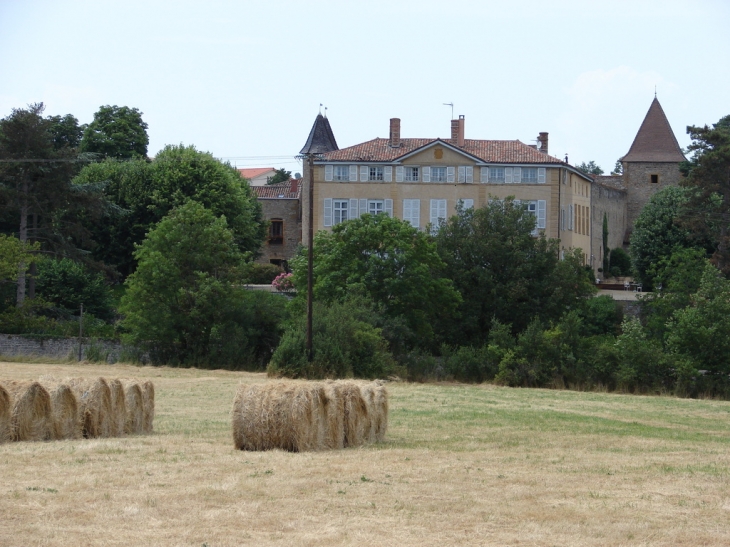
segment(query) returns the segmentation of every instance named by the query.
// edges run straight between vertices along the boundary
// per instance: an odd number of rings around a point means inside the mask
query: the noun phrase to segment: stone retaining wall
[[[78,338],[65,338],[0,334],[0,355],[9,356],[27,356],[48,357],[56,359],[78,359],[79,347]],[[106,362],[113,363],[118,361],[122,352],[122,344],[115,341],[84,338],[82,345],[82,360],[87,359],[87,353],[91,353],[95,361],[99,355],[106,356]]]

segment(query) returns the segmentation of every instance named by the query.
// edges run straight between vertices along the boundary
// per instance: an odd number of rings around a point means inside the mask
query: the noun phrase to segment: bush
[[[274,279],[285,271],[279,266],[272,264],[263,264],[253,263],[247,266],[246,271],[244,275],[245,283],[250,284],[271,284]]]
[[[589,336],[609,334],[616,335],[620,334],[620,328],[623,317],[623,312],[621,306],[610,296],[604,295],[591,298],[585,299],[577,310],[578,314],[582,321],[582,335]]]
[[[631,260],[629,255],[622,248],[618,247],[610,251],[609,268],[613,277],[630,275],[631,271]],[[617,274],[613,273],[618,270]]]
[[[373,326],[373,311],[367,304],[357,300],[349,300],[341,303],[333,302],[328,305],[316,302],[313,311],[313,360],[309,362],[306,350],[306,316],[300,315],[290,323],[271,358],[267,371],[272,376],[315,379],[328,378],[381,378],[396,374],[398,370],[379,329]]]

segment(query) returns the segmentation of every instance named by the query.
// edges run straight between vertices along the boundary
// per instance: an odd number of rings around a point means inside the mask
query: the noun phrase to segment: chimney
[[[451,137],[450,142],[460,147],[464,147],[464,126],[465,120],[464,115],[460,115],[459,118],[451,121]]]
[[[540,132],[537,141],[538,139],[539,145],[539,151],[545,154],[548,154],[548,132]]]
[[[390,118],[390,129],[389,146],[396,148],[400,146],[400,118]]]
[[[295,178],[291,179],[290,180],[290,192],[295,195],[296,195],[298,189],[299,179]]]

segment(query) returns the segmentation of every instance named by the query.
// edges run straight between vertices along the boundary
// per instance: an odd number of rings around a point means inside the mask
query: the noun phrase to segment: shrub
[[[247,266],[246,271],[244,275],[245,283],[250,284],[271,284],[273,280],[284,272],[284,271],[281,267],[274,264],[263,264],[253,263]]]
[[[613,277],[630,275],[631,271],[631,260],[629,255],[622,248],[618,247],[610,251],[609,268]],[[616,269],[619,274],[613,274]]]

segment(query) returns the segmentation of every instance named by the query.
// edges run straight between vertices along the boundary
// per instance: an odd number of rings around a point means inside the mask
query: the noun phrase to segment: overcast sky
[[[606,172],[627,152],[656,92],[682,148],[689,144],[685,126],[711,124],[730,112],[730,2],[726,0],[579,0],[464,1],[460,0],[370,1],[123,0],[0,0],[0,118],[32,102],[45,102],[47,115],[71,113],[87,124],[101,105],[124,105],[140,109],[149,128],[151,156],[167,144],[191,144],[241,167],[273,166],[302,171],[296,157],[323,102],[340,148],[387,135],[390,117],[401,117],[402,137],[449,138],[452,101],[454,116],[465,115],[466,138],[534,140],[539,131],[548,131],[550,153],[561,158],[568,152],[572,164],[594,159]]]

